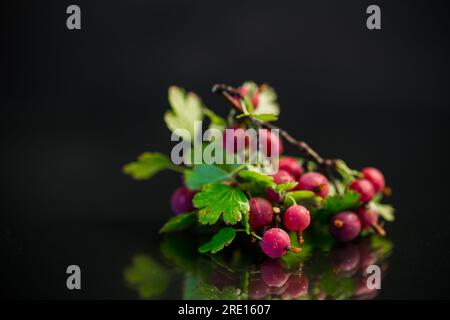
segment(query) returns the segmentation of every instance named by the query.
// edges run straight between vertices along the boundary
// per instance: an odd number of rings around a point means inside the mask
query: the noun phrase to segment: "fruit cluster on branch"
[[[222,130],[221,148],[225,154],[244,152],[251,147],[246,139],[246,131],[253,128],[258,135],[258,140],[266,142],[260,152],[269,157],[284,153],[283,143],[289,143],[299,151],[296,156],[279,156],[278,171],[267,174],[263,163],[234,165],[224,164],[193,164],[187,161],[182,166],[175,166],[167,156],[157,153],[144,153],[136,161],[125,166],[123,171],[138,180],[148,179],[160,170],[171,169],[184,175],[184,185],[175,190],[171,199],[172,209],[176,215],[161,228],[161,232],[171,232],[199,226],[217,231],[210,241],[200,247],[199,252],[214,254],[232,243],[236,236],[246,235],[250,242],[258,242],[263,253],[272,258],[280,258],[289,252],[300,253],[302,244],[308,240],[307,232],[316,233],[322,232],[323,236],[332,236],[336,241],[347,242],[361,236],[375,232],[384,237],[383,221],[390,221],[394,219],[392,207],[381,203],[383,196],[389,194],[390,189],[385,186],[385,180],[381,171],[373,167],[367,167],[359,171],[349,168],[343,160],[323,158],[305,142],[296,139],[286,131],[272,124],[280,113],[274,90],[266,85],[258,86],[254,83],[248,82],[237,88],[221,84],[213,86],[213,92],[221,95],[232,107],[226,120],[204,106],[200,99],[193,93],[186,93],[182,88],[172,87],[168,90],[171,109],[165,114],[165,120],[170,130],[183,129],[187,132],[194,132],[194,122],[209,118],[210,128]],[[271,134],[274,129],[279,130],[279,135]],[[192,147],[189,157],[197,151]],[[240,137],[245,143],[237,143]]]

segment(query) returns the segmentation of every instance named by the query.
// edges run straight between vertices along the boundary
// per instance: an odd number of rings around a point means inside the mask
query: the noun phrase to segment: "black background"
[[[267,1],[78,1],[2,1],[1,96],[1,280],[2,296],[10,298],[133,298],[137,295],[123,284],[123,270],[135,252],[157,252],[157,229],[170,216],[169,199],[171,191],[181,183],[178,176],[168,172],[161,173],[151,181],[138,183],[121,173],[122,166],[144,151],[171,151],[170,134],[162,120],[167,104],[167,89],[172,83],[198,93],[209,107],[225,116],[226,105],[209,91],[215,82],[237,85],[247,80],[270,83],[277,91],[282,112],[279,124],[297,137],[306,140],[325,156],[342,158],[357,169],[370,164],[381,168],[394,192],[392,202],[397,210],[397,221],[387,228],[395,247],[389,276],[384,280],[380,299],[450,298],[450,253],[448,195],[449,75],[448,12],[443,2],[435,1]],[[71,292],[65,288],[65,268],[70,264],[79,264],[83,271],[83,291]],[[382,11],[382,31],[368,31],[365,25],[366,7],[375,2]],[[66,7],[74,3],[82,8],[82,30],[70,31],[66,28]]]

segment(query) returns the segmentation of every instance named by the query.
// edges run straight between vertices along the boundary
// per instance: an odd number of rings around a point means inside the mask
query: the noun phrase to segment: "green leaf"
[[[275,182],[273,181],[273,177],[270,176],[260,172],[248,170],[243,170],[239,172],[239,176],[245,180],[252,183],[259,185],[265,188],[274,187],[276,186]]]
[[[294,199],[297,204],[302,205],[309,209],[310,210],[317,208],[321,204],[322,200],[322,198],[318,196],[316,196],[314,192],[306,190],[298,190],[300,191],[287,192],[284,198],[284,203],[286,206],[290,206],[294,204],[294,201],[291,199]]]
[[[221,183],[206,184],[202,190],[194,196],[193,203],[196,208],[200,209],[198,213],[199,222],[203,224],[215,224],[223,212],[223,219],[226,223],[235,224],[241,220],[243,215],[247,215],[249,211],[249,203],[244,193],[240,190],[232,186]]]
[[[326,198],[323,204],[323,209],[333,213],[336,213],[347,210],[352,209],[358,206],[359,202],[360,195],[358,193],[351,191],[346,191],[342,196],[336,195]]]
[[[184,89],[172,85],[169,89],[169,100],[172,110],[167,111],[164,116],[164,119],[168,127],[172,131],[179,129],[183,129],[187,130],[188,134],[181,134],[183,139],[190,140],[194,139],[194,122],[203,120],[203,106],[199,97],[192,92],[186,93]]]
[[[248,214],[244,214],[242,220],[242,224],[245,228],[245,231],[247,235],[250,235],[251,231],[250,225],[249,222],[249,216]]]
[[[203,253],[210,252],[213,254],[223,249],[224,247],[229,245],[234,239],[236,235],[236,231],[234,228],[230,227],[226,227],[222,229],[217,233],[216,233],[210,241],[204,244],[199,248],[199,252]]]
[[[376,212],[385,220],[391,222],[395,220],[394,211],[394,209],[391,205],[383,204],[376,202],[373,201],[369,203],[369,207]]]
[[[282,184],[276,185],[275,189],[274,187],[275,192],[285,192],[292,189],[297,186],[298,182],[292,181],[291,182],[287,182]]]
[[[203,113],[210,119],[210,124],[209,128],[212,129],[224,130],[226,128],[227,124],[226,120],[221,117],[208,108],[204,107],[203,109]]]
[[[129,286],[138,290],[140,298],[147,299],[160,296],[168,288],[169,282],[169,276],[166,270],[155,261],[146,255],[138,255],[133,258],[133,264],[124,270],[124,274],[125,280]]]
[[[196,212],[189,212],[191,213],[186,213],[175,216],[170,219],[163,225],[159,231],[159,233],[163,233],[177,231],[184,230],[196,221]]]
[[[278,119],[278,117],[276,115],[272,114],[261,114],[251,113],[250,116],[261,121],[268,122],[273,121],[277,121]]]
[[[137,180],[143,180],[148,179],[160,171],[166,169],[171,169],[175,170],[176,166],[172,164],[170,160],[166,155],[159,153],[154,153],[146,152],[138,157],[137,161],[128,164],[123,167],[123,172],[131,176]]]
[[[342,177],[345,184],[349,184],[349,182],[362,175],[361,174],[360,172],[356,170],[350,169],[343,160],[337,160],[336,165],[336,169]]]
[[[185,173],[185,178],[186,186],[190,189],[201,189],[202,186],[206,184],[228,180],[231,178],[231,175],[227,172],[215,165],[201,164],[196,166],[193,170],[185,170],[184,175]]]

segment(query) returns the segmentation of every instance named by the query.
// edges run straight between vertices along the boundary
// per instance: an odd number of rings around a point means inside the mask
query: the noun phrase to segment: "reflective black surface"
[[[279,124],[297,137],[305,140],[325,156],[343,158],[356,169],[370,164],[381,168],[394,192],[391,201],[397,211],[397,220],[387,227],[388,237],[395,245],[378,299],[450,298],[450,217],[447,201],[449,191],[449,80],[448,11],[443,1],[381,1],[383,30],[369,34],[364,23],[366,2],[347,0],[345,5],[334,1],[290,2],[232,1],[226,5],[188,1],[77,1],[82,9],[83,23],[81,32],[69,32],[65,27],[66,3],[59,1],[2,1],[1,63],[1,199],[0,204],[1,286],[2,296],[10,298],[139,298],[138,291],[127,283],[124,274],[137,254],[148,256],[169,273],[168,289],[156,297],[167,298],[182,297],[183,271],[173,271],[173,264],[161,255],[161,238],[156,231],[171,215],[169,208],[169,195],[181,182],[180,177],[168,172],[160,173],[154,180],[138,183],[120,173],[122,166],[144,151],[171,152],[170,134],[162,120],[167,105],[166,92],[169,85],[176,84],[198,93],[209,107],[224,115],[226,106],[209,91],[214,82],[226,82],[236,85],[246,80],[270,83],[277,91],[282,111]],[[66,290],[66,266],[77,263],[82,269],[82,291]]]

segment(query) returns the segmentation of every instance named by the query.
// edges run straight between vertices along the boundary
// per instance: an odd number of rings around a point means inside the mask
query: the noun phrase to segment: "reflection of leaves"
[[[167,288],[169,284],[169,277],[165,269],[160,266],[156,261],[145,255],[138,255],[133,258],[133,264],[127,268],[124,273],[125,279],[128,285],[138,290],[140,297],[144,299],[152,298],[161,295]]]
[[[205,281],[201,279],[201,275],[197,274],[186,274],[184,285],[184,290],[183,299],[191,300],[193,299],[198,300],[237,300],[241,298],[240,296],[241,290],[238,288],[230,286],[225,287],[221,290]]]
[[[370,238],[372,250],[379,252],[384,256],[388,255],[392,250],[393,248],[393,243],[389,240],[383,237],[377,235]]]
[[[195,217],[196,212],[191,212],[189,213],[181,214],[173,217],[166,222],[161,228],[159,232],[161,233],[177,231],[183,230],[193,224],[196,220],[196,215]]]
[[[194,206],[199,209],[198,215],[200,224],[215,224],[223,212],[223,219],[226,223],[235,224],[241,220],[243,215],[248,214],[249,210],[249,203],[244,193],[237,188],[220,183],[212,183],[204,186],[201,192],[197,193],[194,197],[193,202]]]
[[[222,229],[217,233],[216,233],[210,241],[204,244],[199,248],[199,252],[204,253],[210,252],[214,254],[223,249],[224,247],[229,245],[234,239],[236,235],[236,230],[230,227],[226,227]]]
[[[329,272],[323,276],[320,280],[320,284],[319,285],[320,289],[328,295],[338,300],[350,298],[353,294],[356,284],[352,278],[348,278]]]
[[[165,257],[170,260],[181,270],[185,271],[190,270],[194,270],[196,267],[196,261],[199,255],[196,245],[191,239],[185,235],[177,233],[169,233],[165,235],[163,240],[161,244],[161,251]]]

